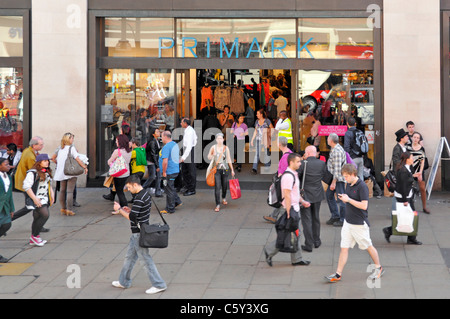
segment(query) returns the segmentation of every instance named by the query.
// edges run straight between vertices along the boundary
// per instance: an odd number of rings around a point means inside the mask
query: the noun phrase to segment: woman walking
[[[160,136],[160,130],[154,127],[150,128],[149,136],[150,136],[146,146],[146,153],[148,173],[148,178],[143,185],[145,189],[149,188],[155,180],[155,197],[162,197],[161,184],[161,171],[159,165],[159,153],[161,149],[159,140]]]
[[[244,122],[245,118],[245,114],[241,113],[238,117],[238,121],[233,123],[231,129],[231,133],[234,134],[234,140],[235,150],[234,155],[237,162],[236,168],[239,173],[241,170],[242,162],[245,161],[245,154],[244,150],[245,146],[245,139],[248,134],[248,127]]]
[[[255,174],[257,174],[258,165],[261,155],[261,147],[265,148],[264,149],[264,158],[265,166],[270,166],[269,151],[270,144],[273,125],[267,117],[265,112],[263,109],[259,109],[256,113],[257,120],[255,124],[255,128],[253,136],[251,140],[251,144],[252,148],[255,144],[256,149],[255,154],[252,171]]]
[[[230,169],[233,177],[236,176],[232,164],[229,148],[224,145],[224,135],[221,133],[217,133],[215,139],[217,144],[212,147],[211,148],[207,158],[211,161],[207,171],[207,176],[212,168],[217,165],[217,170],[215,174],[215,200],[216,206],[215,211],[218,212],[220,211],[220,204],[227,205],[226,197],[228,186],[228,178]]]
[[[420,144],[421,138],[421,133],[415,132],[412,136],[412,142],[410,146],[407,146],[408,151],[410,152],[414,159],[414,161],[411,167],[411,171],[414,176],[418,184],[423,208],[423,212],[427,214],[431,214],[430,213],[426,206],[426,195],[425,174],[425,170],[429,167],[425,167],[426,155],[424,147]]]
[[[60,195],[59,200],[61,207],[61,214],[68,216],[72,216],[76,214],[73,210],[74,205],[73,204],[73,193],[76,186],[77,178],[76,176],[68,176],[64,174],[64,166],[69,154],[77,161],[80,166],[84,168],[85,173],[87,174],[88,170],[87,166],[83,163],[79,157],[78,153],[73,145],[74,139],[75,136],[71,133],[65,133],[61,140],[61,146],[56,159],[57,166],[55,172],[54,180],[60,182]]]
[[[128,176],[130,176],[130,170],[129,166],[131,159],[132,151],[130,147],[129,139],[126,135],[120,134],[116,139],[117,150],[116,148],[107,162],[110,167],[116,159],[120,156],[124,158],[127,170],[126,172],[119,177],[114,177],[113,181],[115,189],[115,191],[111,191],[110,197],[111,196],[113,200],[116,194],[116,192],[119,199],[120,206],[123,207],[127,206],[128,204],[124,191],[125,184]]]
[[[27,208],[33,211],[33,219],[29,244],[42,247],[47,241],[41,239],[40,234],[49,217],[49,207],[53,204],[54,198],[54,192],[51,186],[52,176],[52,171],[49,166],[50,160],[47,154],[40,154],[36,156],[36,161],[32,168],[28,170],[25,178],[23,182],[23,188],[26,193],[25,196],[25,203]]]
[[[398,164],[396,176],[397,180],[394,193],[395,203],[402,203],[405,207],[410,205],[412,210],[415,211],[413,195],[414,195],[413,184],[414,186],[414,177],[411,171],[411,167],[414,161],[412,154],[407,151],[402,153],[399,164]],[[392,226],[384,227],[383,231],[386,241],[390,243],[390,237],[392,234]],[[422,243],[416,239],[416,236],[408,236],[407,244],[421,245]],[[418,173],[414,174],[416,177]]]

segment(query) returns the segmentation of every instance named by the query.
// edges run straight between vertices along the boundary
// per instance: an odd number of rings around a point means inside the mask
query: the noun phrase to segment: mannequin
[[[206,82],[204,87],[201,90],[201,105],[200,110],[201,110],[206,107],[206,100],[209,99],[211,103],[210,107],[211,106],[213,106],[213,103],[214,99],[212,90],[208,83]]]

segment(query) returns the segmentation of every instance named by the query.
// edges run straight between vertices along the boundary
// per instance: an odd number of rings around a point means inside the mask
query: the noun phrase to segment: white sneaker
[[[155,294],[163,291],[167,289],[168,288],[160,288],[153,287],[149,288],[147,291],[146,289],[146,294]]]
[[[41,236],[32,236],[31,235],[29,244],[31,245],[35,245],[40,247],[44,246],[47,241],[45,240],[43,240],[39,237]]]
[[[125,287],[121,285],[119,281],[113,281],[112,284],[114,287],[121,288],[125,289]]]

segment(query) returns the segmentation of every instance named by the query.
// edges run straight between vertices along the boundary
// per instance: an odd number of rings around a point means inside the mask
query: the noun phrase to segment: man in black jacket
[[[323,189],[322,180],[326,172],[326,163],[317,158],[317,148],[311,145],[306,147],[304,156],[305,160],[303,160],[299,170],[298,170],[300,182],[304,180],[304,184],[300,187],[304,190],[305,198],[303,198],[311,204],[309,207],[302,206],[300,211],[301,213],[301,218],[305,240],[305,244],[300,247],[305,251],[312,252],[312,247],[317,248],[321,245],[320,234],[320,221],[319,216],[321,201],[325,198]]]
[[[403,129],[400,129],[396,132],[395,132],[397,144],[394,146],[393,150],[391,163],[392,165],[392,169],[397,172],[397,167],[401,160],[401,156],[406,150],[406,145],[409,140],[409,137],[407,132]]]

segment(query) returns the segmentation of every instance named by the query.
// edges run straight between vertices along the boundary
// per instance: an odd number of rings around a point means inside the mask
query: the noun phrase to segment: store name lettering
[[[211,49],[211,45],[220,46],[220,59],[225,57],[230,58],[234,55],[235,58],[239,58],[239,38],[235,38],[229,50],[227,42],[222,36],[219,42],[211,42],[209,36],[206,41],[206,58],[210,58]],[[186,50],[189,50],[194,58],[198,58],[198,57],[195,51],[198,43],[196,38],[192,37],[183,37],[181,40],[181,58],[184,58]],[[286,54],[283,51],[287,45],[286,39],[279,37],[273,37],[271,40],[271,57],[274,58],[276,52],[280,53],[283,58],[287,58]],[[159,58],[162,58],[162,50],[172,49],[175,44],[175,39],[168,37],[159,37]],[[252,53],[258,53],[260,57],[264,58],[264,55],[258,42],[257,38],[254,37],[244,58],[249,58]],[[311,58],[315,58],[307,47],[307,46],[314,38],[309,38],[303,45],[300,38],[298,38],[297,45],[297,50],[300,56],[300,52],[304,50],[309,54]],[[278,47],[274,45],[278,43]]]

